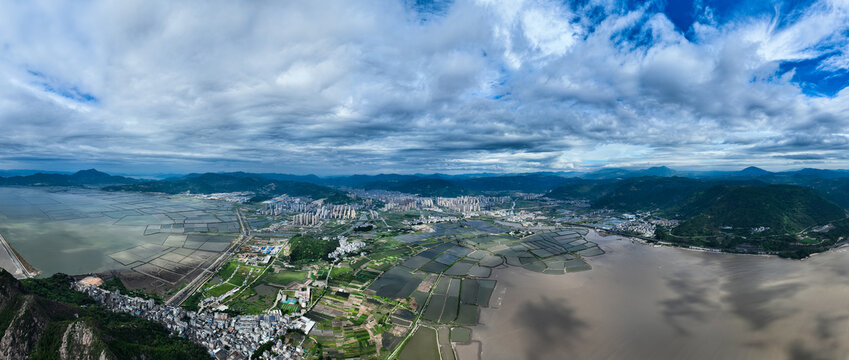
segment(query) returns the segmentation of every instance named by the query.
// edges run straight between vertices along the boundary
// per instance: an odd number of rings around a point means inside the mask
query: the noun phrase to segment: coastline
[[[849,246],[849,242],[840,242],[830,247],[823,251],[813,253],[803,258],[796,258],[782,257],[779,253],[763,252],[748,252],[728,251],[721,249],[694,246],[657,240],[632,234],[622,233],[616,231],[590,226],[584,224],[564,223],[568,227],[578,227],[593,230],[601,236],[618,236],[632,240],[648,246],[673,248],[690,251],[709,253],[715,253],[739,255],[763,257],[770,257],[774,256],[783,259],[804,261],[816,255],[830,252],[833,250]]]
[[[0,235],[0,245],[2,245],[3,251],[0,251],[0,262],[7,262],[15,268],[15,271],[9,271],[10,269],[5,269],[17,278],[19,279],[36,277],[41,272],[35,268],[24,260],[22,256],[4,239],[1,233]],[[2,261],[7,259],[9,261]]]

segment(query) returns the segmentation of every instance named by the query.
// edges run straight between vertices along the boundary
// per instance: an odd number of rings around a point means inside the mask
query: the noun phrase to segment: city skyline
[[[847,98],[849,5],[838,1],[791,2],[731,1],[626,3],[593,1],[577,4],[542,1],[409,1],[273,3],[236,4],[216,1],[202,6],[161,2],[0,3],[0,98],[0,169],[35,169],[69,171],[93,167],[112,173],[136,174],[238,171],[328,175],[392,173],[511,173],[545,171],[592,171],[604,167],[643,168],[662,164],[676,169],[737,169],[752,165],[775,171],[804,168],[849,168]]]

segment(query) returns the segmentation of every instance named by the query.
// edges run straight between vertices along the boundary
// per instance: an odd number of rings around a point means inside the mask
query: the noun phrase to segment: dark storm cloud
[[[762,166],[787,166],[788,161],[832,161],[849,166],[849,159],[834,154],[845,150],[849,94],[838,91],[827,97],[810,96],[809,85],[795,75],[800,61],[820,61],[804,74],[821,72],[821,77],[849,69],[846,55],[847,5],[827,0],[796,8],[791,13],[735,12],[735,17],[712,16],[718,12],[698,4],[686,28],[670,20],[661,3],[626,5],[602,0],[568,4],[544,0],[489,1],[481,0],[424,2],[381,0],[368,2],[333,1],[232,3],[214,1],[206,4],[145,1],[68,3],[8,2],[0,4],[0,145],[0,166],[29,167],[27,158],[58,159],[56,164],[104,162],[121,171],[139,168],[189,170],[229,168],[289,172],[525,171],[559,169],[586,169],[603,165],[737,166],[740,158]]]

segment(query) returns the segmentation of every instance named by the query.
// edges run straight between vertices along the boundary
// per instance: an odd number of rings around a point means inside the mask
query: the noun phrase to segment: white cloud
[[[608,164],[738,164],[742,157],[766,166],[785,163],[780,154],[840,154],[849,105],[845,90],[832,97],[810,98],[792,81],[794,69],[779,77],[779,63],[835,54],[819,65],[824,72],[846,69],[847,5],[836,1],[816,3],[803,12],[749,16],[722,23],[712,9],[704,9],[688,37],[676,30],[671,21],[647,5],[625,11],[614,2],[601,1],[570,7],[556,1],[457,1],[441,13],[424,18],[398,0],[364,2],[334,1],[232,3],[219,0],[200,4],[148,1],[67,3],[43,2],[0,2],[0,163],[24,167],[97,162],[120,171],[142,168],[165,171],[236,169],[288,172],[463,171],[502,171],[586,168]]]

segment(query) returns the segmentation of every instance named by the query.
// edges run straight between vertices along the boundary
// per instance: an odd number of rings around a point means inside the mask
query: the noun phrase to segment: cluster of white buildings
[[[246,264],[250,266],[259,266],[266,265],[271,261],[272,257],[271,255],[257,255],[249,257],[245,260]]]
[[[384,203],[383,211],[401,212],[405,211],[422,210],[440,210],[440,208],[446,208],[458,212],[465,213],[478,212],[489,209],[494,205],[498,205],[511,202],[512,198],[508,196],[497,197],[481,196],[439,197],[425,197],[393,191],[352,189],[350,191],[360,198],[376,200]]]
[[[328,256],[332,259],[337,260],[343,258],[347,254],[351,253],[356,252],[366,246],[365,242],[359,241],[353,241],[349,242],[345,236],[339,236],[339,246],[332,252]]]
[[[292,225],[299,226],[314,226],[320,224],[323,220],[334,219],[341,220],[352,219],[356,219],[357,215],[357,211],[355,207],[350,205],[332,205],[328,206],[322,206],[308,212],[292,215]]]
[[[669,229],[673,228],[678,226],[680,222],[679,220],[666,219],[662,218],[653,218],[649,220],[649,222],[657,226],[662,226]]]
[[[657,227],[661,226],[668,229],[671,229],[679,225],[679,221],[664,218],[652,217],[650,212],[637,212],[636,215],[630,214],[622,214],[622,218],[626,220],[625,222],[618,223],[613,226],[613,230],[625,232],[637,233],[646,237],[654,237]]]
[[[415,220],[405,220],[403,223],[407,225],[436,224],[434,223],[449,222],[457,221],[460,219],[455,216],[440,216],[430,215],[426,217],[422,216]]]
[[[292,225],[299,226],[314,226],[320,224],[321,220],[316,214],[310,213],[302,213],[293,215],[292,220]]]
[[[387,211],[399,212],[426,209],[436,209],[433,198],[425,197],[421,197],[417,195],[403,193],[395,191],[381,190],[348,189],[349,191],[357,196],[364,199],[368,202],[376,200],[384,203],[382,210]]]
[[[285,335],[288,329],[299,328],[307,333],[312,329],[304,320],[283,316],[279,310],[274,310],[262,315],[246,315],[231,317],[224,313],[202,312],[187,311],[179,307],[155,304],[153,300],[137,298],[102,289],[83,280],[74,285],[76,290],[85,293],[112,311],[123,312],[162,324],[172,333],[186,337],[206,348],[217,359],[247,359],[262,344],[278,339]],[[282,358],[298,358],[304,354],[303,349],[277,346],[276,351]]]
[[[272,216],[277,216],[289,213],[297,213],[293,217],[293,225],[306,226],[317,225],[321,220],[330,219],[353,219],[357,217],[357,210],[360,206],[344,205],[324,205],[322,200],[313,200],[308,198],[298,197],[293,197],[286,195],[282,195],[264,202],[264,208],[259,210],[259,213]]]
[[[325,206],[318,208],[315,212],[318,217],[324,219],[355,219],[357,216],[357,211],[355,207],[351,205],[331,205],[329,206]]]
[[[447,208],[461,213],[478,212],[489,209],[494,205],[501,205],[512,202],[512,198],[508,196],[497,197],[477,196],[459,196],[461,197],[445,198],[441,197],[437,198],[437,205],[441,207]]]
[[[648,237],[654,237],[656,228],[655,224],[641,220],[642,219],[635,219],[635,220],[623,222],[614,226],[613,230],[624,232],[637,233],[643,236]]]
[[[190,196],[201,199],[210,200],[216,200],[229,202],[236,203],[245,203],[255,195],[251,192],[233,192],[231,193],[224,193],[202,194],[194,194]]]
[[[317,208],[319,204],[311,199],[302,197],[293,197],[286,195],[280,195],[270,200],[264,201],[265,207],[260,210],[260,214],[277,216],[284,213],[297,212],[306,212],[311,210]]]
[[[424,209],[434,208],[433,204],[433,200],[429,198],[420,198],[416,198],[406,199],[400,199],[390,202],[386,202],[384,206],[383,211],[389,211],[400,212],[417,210]]]
[[[543,220],[548,218],[537,213],[521,210],[517,213],[508,214],[503,220],[516,223],[522,223],[522,224],[526,223],[530,224],[532,222],[536,220]]]

